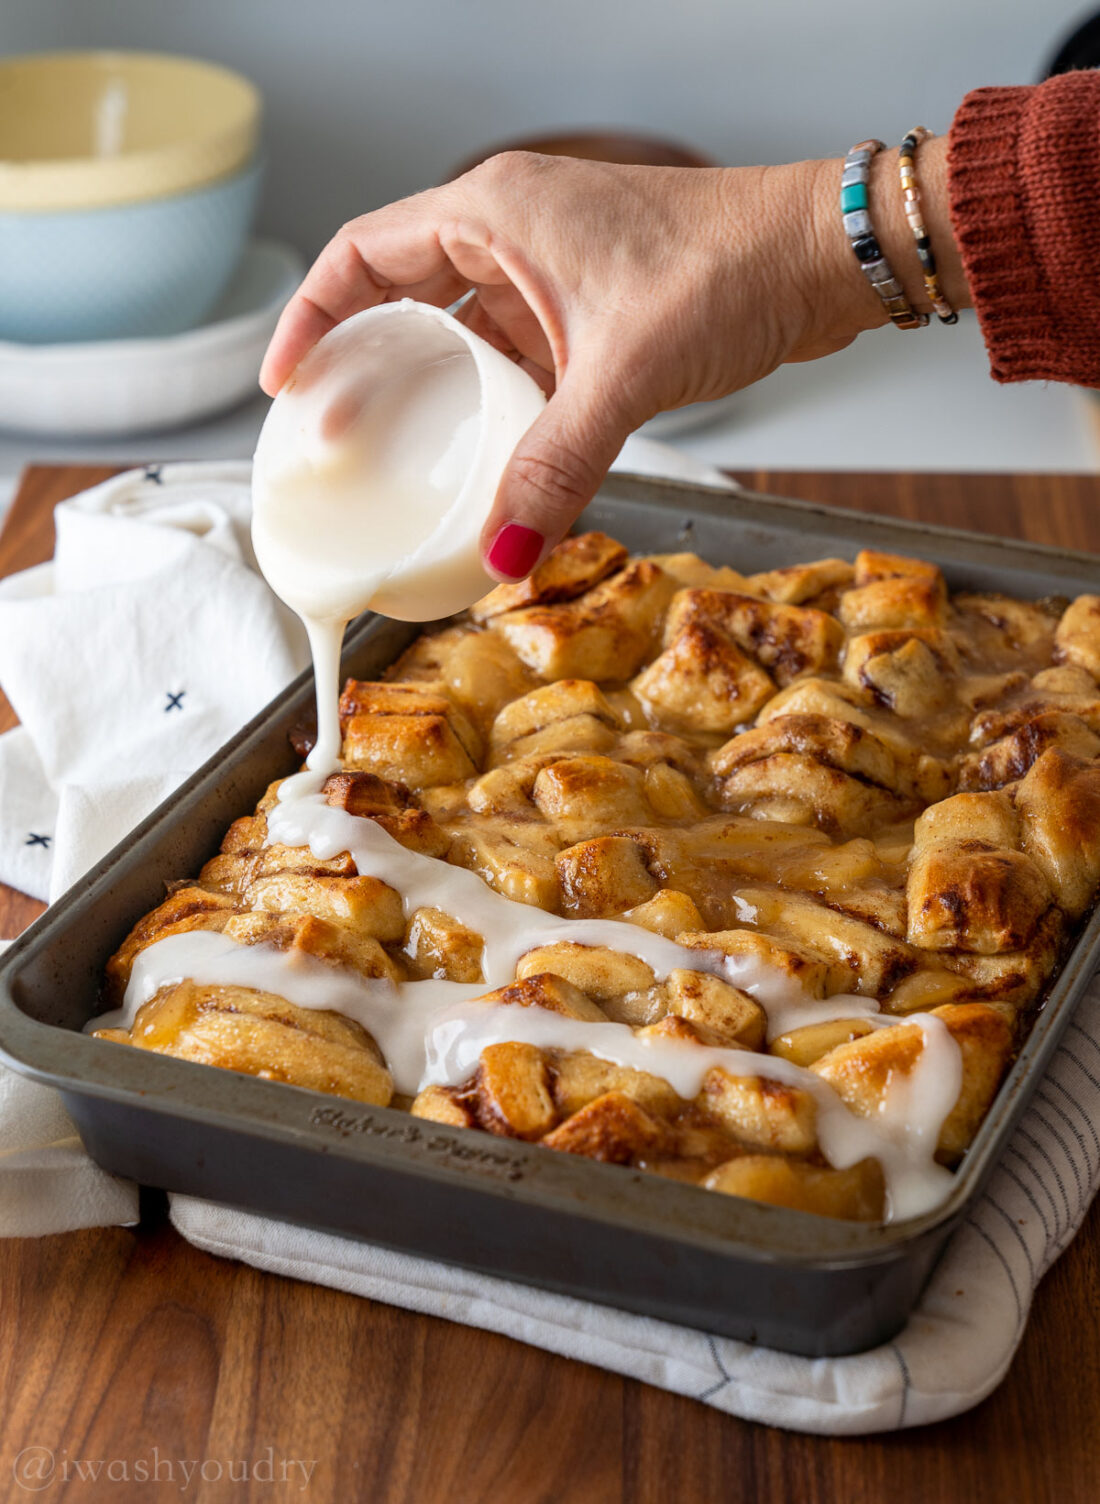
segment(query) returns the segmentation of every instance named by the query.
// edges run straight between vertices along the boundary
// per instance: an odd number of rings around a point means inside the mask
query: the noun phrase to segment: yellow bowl
[[[0,62],[0,210],[39,211],[109,206],[169,196],[195,189],[238,171],[255,152],[261,112],[260,92],[246,79],[228,69],[200,60],[162,54],[118,51],[74,51],[12,57]]]

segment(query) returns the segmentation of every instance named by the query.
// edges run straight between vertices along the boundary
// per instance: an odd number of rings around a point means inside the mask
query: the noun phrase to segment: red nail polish
[[[507,523],[496,535],[487,552],[487,559],[493,570],[517,580],[526,577],[536,564],[544,544],[544,536],[535,530],[516,523]]]

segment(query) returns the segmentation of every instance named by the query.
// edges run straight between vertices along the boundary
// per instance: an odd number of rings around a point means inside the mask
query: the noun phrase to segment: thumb
[[[616,411],[600,393],[608,388],[606,371],[601,379],[572,366],[538,419],[531,426],[512,455],[499,486],[492,511],[480,537],[484,566],[497,580],[512,581],[526,577],[562,537],[594,495],[634,425],[625,411]]]

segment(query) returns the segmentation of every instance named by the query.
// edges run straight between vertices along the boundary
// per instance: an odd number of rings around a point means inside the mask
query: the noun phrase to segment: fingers
[[[439,189],[348,222],[327,245],[284,310],[268,348],[260,374],[260,385],[273,397],[309,349],[337,323],[366,308],[407,296],[443,307],[461,297],[472,284],[440,244],[439,230],[446,203]]]
[[[274,396],[303,356],[320,338],[345,317],[382,301],[390,284],[372,268],[359,251],[355,241],[357,227],[364,221],[355,221],[343,227],[323,251],[282,313],[264,359],[259,382],[268,395]]]
[[[283,310],[264,356],[259,377],[260,388],[269,396],[274,397],[282,387],[302,357],[337,322],[299,289]]]
[[[487,310],[487,289],[482,288],[456,311],[455,317],[470,330],[512,360],[530,375],[549,397],[555,385],[553,357],[546,337],[536,317],[518,291],[510,289],[514,296],[495,318]]]
[[[592,498],[633,427],[631,415],[609,403],[600,391],[608,387],[572,365],[545,409],[518,445],[501,480],[492,512],[480,537],[486,569],[499,580],[524,578],[562,537]]]

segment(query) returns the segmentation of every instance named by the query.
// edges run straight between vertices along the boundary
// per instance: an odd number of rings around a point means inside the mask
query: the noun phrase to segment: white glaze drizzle
[[[637,1034],[626,1024],[572,1019],[542,1008],[480,1002],[485,985],[430,981],[394,984],[329,965],[305,954],[262,945],[242,945],[220,933],[200,930],[164,938],[145,948],[136,958],[122,1009],[94,1021],[94,1027],[131,1028],[138,1009],[160,990],[188,979],[201,986],[240,986],[277,995],[302,1008],[333,1010],[358,1021],[376,1041],[399,1091],[410,1096],[428,1084],[459,1086],[475,1073],[482,1050],[495,1043],[526,1042],[544,1049],[587,1052],[610,1062],[659,1076],[688,1101],[697,1095],[708,1071],[718,1065],[734,1075],[770,1078],[809,1092],[816,1102],[818,1142],[828,1163],[843,1169],[870,1155],[883,1165],[892,1218],[919,1215],[944,1197],[953,1177],[932,1159],[943,1120],[956,1101],[961,1083],[961,1054],[941,1019],[925,1013],[875,1021],[881,1026],[915,1024],[923,1031],[922,1051],[909,1077],[894,1076],[877,1118],[863,1118],[850,1111],[830,1085],[815,1073],[780,1057]]]
[[[625,920],[561,918],[496,892],[476,873],[405,848],[375,822],[328,804],[318,790],[326,774],[313,771],[282,783],[279,802],[267,815],[268,841],[292,847],[307,847],[319,861],[350,853],[360,874],[384,881],[399,893],[407,921],[419,908],[436,907],[483,937],[482,969],[486,990],[513,982],[517,961],[531,949],[562,942],[605,948],[633,955],[651,968],[658,982],[675,969],[706,971],[721,977],[756,999],[767,1014],[770,1038],[806,1023],[879,1014],[879,1004],[873,999],[838,994],[826,999],[809,999],[799,983],[754,957],[691,949]]]
[[[910,1113],[896,1110],[892,1083],[876,1121],[851,1112],[835,1090],[817,1074],[781,1057],[636,1034],[628,1025],[574,1020],[538,1007],[484,1005],[475,1001],[456,1005],[440,1013],[431,1025],[423,1084],[461,1084],[475,1072],[482,1049],[497,1042],[523,1042],[545,1049],[585,1051],[614,1063],[662,1077],[687,1101],[698,1095],[708,1071],[719,1066],[731,1075],[768,1078],[807,1092],[815,1099],[818,1143],[829,1165],[842,1170],[869,1156],[880,1160],[887,1188],[890,1219],[920,1215],[943,1199],[953,1180],[951,1173],[933,1160],[942,1123],[957,1098],[961,1083],[961,1053],[942,1020],[930,1014],[912,1014],[904,1019],[881,1019],[882,1027],[905,1022],[920,1027],[923,1038],[921,1054],[905,1083],[907,1096],[918,1105]]]
[[[314,792],[329,773],[340,765],[341,733],[339,714],[340,686],[339,677],[342,643],[347,623],[346,619],[304,617],[314,670],[317,723],[317,740],[306,762],[307,769],[320,774],[320,778],[298,774],[283,783],[280,797],[286,799],[293,797],[295,793]]]

